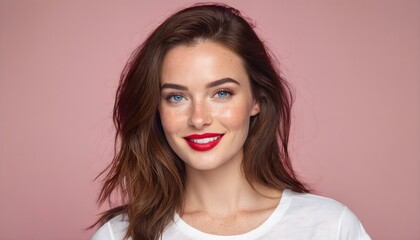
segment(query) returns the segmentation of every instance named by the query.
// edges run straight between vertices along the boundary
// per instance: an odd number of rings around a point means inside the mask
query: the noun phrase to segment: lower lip
[[[187,139],[186,140],[189,146],[193,149],[197,151],[206,151],[210,150],[216,146],[220,141],[223,136],[222,134],[217,140],[210,142],[202,144],[193,142]]]

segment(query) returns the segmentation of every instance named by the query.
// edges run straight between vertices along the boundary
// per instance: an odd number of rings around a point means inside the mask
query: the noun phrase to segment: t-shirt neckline
[[[290,204],[290,198],[291,190],[287,189],[284,189],[279,203],[275,209],[265,221],[261,225],[254,229],[248,232],[242,234],[236,235],[230,235],[226,236],[220,235],[216,235],[203,232],[193,227],[184,221],[182,219],[177,213],[175,213],[174,220],[174,224],[177,229],[184,234],[194,239],[211,240],[233,240],[231,239],[240,240],[244,240],[255,239],[262,236],[271,230],[274,225],[280,221],[286,210]]]

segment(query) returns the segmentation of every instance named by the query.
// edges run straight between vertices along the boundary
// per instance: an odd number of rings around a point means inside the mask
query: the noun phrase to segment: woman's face
[[[183,45],[175,47],[168,52],[163,62],[161,80],[161,99],[159,109],[162,124],[167,141],[176,154],[186,163],[187,168],[199,170],[211,170],[222,166],[231,161],[242,161],[243,155],[243,146],[248,134],[250,117],[259,113],[259,104],[254,100],[251,92],[250,81],[242,63],[240,57],[221,45],[210,41],[204,41],[193,45]]]

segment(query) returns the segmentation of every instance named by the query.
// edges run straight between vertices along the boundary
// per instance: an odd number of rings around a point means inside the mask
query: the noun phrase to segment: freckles
[[[183,122],[185,122],[185,111],[176,109],[161,109],[160,114],[162,125],[163,127],[165,132],[170,133],[175,133],[179,131],[182,127]]]
[[[242,128],[244,123],[248,121],[249,117],[247,113],[248,109],[244,106],[224,106],[226,107],[219,108],[215,116],[216,116],[220,119],[222,123],[232,129],[235,129]]]

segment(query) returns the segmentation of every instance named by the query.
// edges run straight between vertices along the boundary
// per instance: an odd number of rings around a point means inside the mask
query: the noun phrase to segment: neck
[[[267,196],[277,198],[281,196],[281,192],[263,186],[259,184],[250,185],[242,173],[241,166],[241,161],[232,161],[215,169],[204,171],[194,169],[187,167],[187,178],[184,199],[184,213],[198,212],[202,211],[219,215],[229,215],[239,211],[246,211],[253,209],[261,203],[261,199],[267,199]]]

